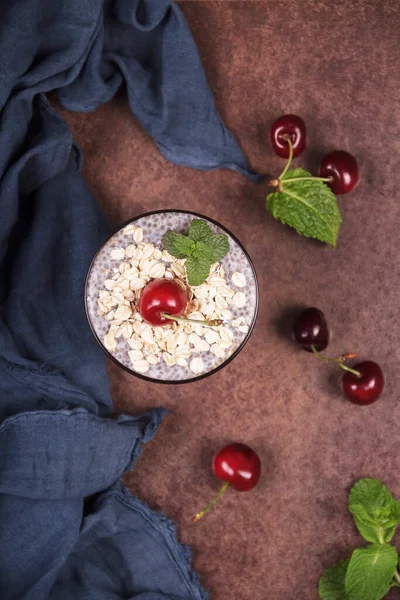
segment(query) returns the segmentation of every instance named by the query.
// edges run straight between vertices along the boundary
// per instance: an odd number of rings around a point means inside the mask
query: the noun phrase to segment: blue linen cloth
[[[232,135],[225,129],[215,109],[195,45],[179,8],[168,0],[10,0],[0,3],[0,599],[4,600],[111,600],[136,598],[140,600],[205,600],[208,596],[190,569],[190,550],[177,542],[173,524],[132,497],[119,481],[122,473],[133,466],[143,443],[148,442],[157,431],[165,411],[161,407],[143,415],[113,417],[104,356],[94,340],[86,321],[83,299],[84,280],[91,259],[108,234],[108,227],[80,174],[81,152],[73,141],[69,128],[48,102],[45,93],[55,89],[62,104],[72,110],[87,111],[110,99],[125,81],[131,111],[154,138],[164,156],[176,163],[202,169],[229,167],[257,181]],[[98,493],[89,513],[84,513],[84,497]]]

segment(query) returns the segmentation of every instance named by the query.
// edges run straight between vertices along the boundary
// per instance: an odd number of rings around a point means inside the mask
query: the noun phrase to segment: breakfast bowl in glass
[[[178,210],[166,210],[146,213],[132,219],[111,236],[95,255],[88,272],[85,288],[85,302],[87,318],[95,338],[108,357],[128,372],[148,381],[173,384],[192,382],[217,372],[234,359],[247,343],[255,324],[258,310],[258,284],[254,266],[244,247],[232,233],[214,220],[193,212]],[[211,235],[222,234],[228,238],[229,249],[223,258],[210,264],[209,274],[203,282],[197,285],[189,285],[186,258],[171,255],[164,246],[163,240],[167,230],[187,236],[193,221],[201,221]],[[154,324],[143,309],[145,299],[151,296],[151,289],[160,287],[184,290],[186,295],[185,309],[177,316],[167,314],[163,324]]]

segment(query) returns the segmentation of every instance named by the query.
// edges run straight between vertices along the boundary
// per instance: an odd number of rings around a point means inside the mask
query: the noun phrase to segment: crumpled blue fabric
[[[83,298],[84,280],[91,260],[110,230],[80,173],[82,158],[66,123],[54,110],[44,94],[55,89],[61,102],[70,110],[88,111],[109,100],[124,82],[132,112],[154,138],[162,153],[173,162],[201,169],[227,167],[258,181],[234,139],[223,125],[215,109],[196,48],[179,8],[168,0],[8,0],[0,4],[0,596],[2,600],[128,600],[205,600],[209,597],[190,568],[190,550],[177,542],[173,525],[163,515],[152,512],[121,485],[120,476],[133,466],[142,446],[154,436],[166,411],[161,407],[137,416],[122,415],[114,419],[104,356],[94,340],[86,321]],[[84,511],[84,498],[93,496],[89,511]],[[133,171],[138,157],[132,157]]]

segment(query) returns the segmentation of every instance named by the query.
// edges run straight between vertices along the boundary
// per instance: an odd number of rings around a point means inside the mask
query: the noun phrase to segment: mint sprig
[[[187,235],[168,230],[163,237],[163,244],[168,253],[177,258],[182,259],[186,259],[185,264],[188,281],[189,285],[196,286],[200,285],[206,280],[209,275],[212,264],[219,261],[228,253],[230,248],[228,236],[224,234],[214,234],[208,224],[203,219],[193,219]]]
[[[366,540],[373,543],[355,550],[350,558],[335,565],[326,571],[320,579],[318,592],[321,600],[381,600],[392,586],[400,587],[400,574],[398,570],[399,558],[395,547],[388,543],[393,536],[400,521],[400,505],[383,483],[378,480],[366,478],[361,480],[352,487],[349,497],[349,510],[353,514],[358,530]]]
[[[291,140],[288,139],[290,153],[287,165],[278,179],[273,179],[269,183],[272,187],[276,187],[277,191],[269,194],[266,199],[266,208],[274,218],[292,227],[301,235],[317,239],[335,247],[340,227],[342,221],[337,201],[335,196],[327,184],[329,178],[314,177],[311,173],[300,168],[288,170],[292,160],[293,150]]]

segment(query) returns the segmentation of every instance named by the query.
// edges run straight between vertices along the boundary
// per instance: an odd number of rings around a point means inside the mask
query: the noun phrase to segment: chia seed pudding
[[[258,307],[258,288],[254,267],[240,243],[226,230],[201,215],[178,211],[164,211],[143,215],[131,221],[111,237],[96,255],[89,271],[86,284],[86,307],[89,322],[97,340],[110,356],[131,373],[153,381],[177,383],[204,377],[218,369],[243,347],[251,332],[256,319]],[[223,324],[217,327],[209,327],[194,323],[182,323],[173,321],[165,326],[152,326],[143,320],[137,309],[141,292],[148,282],[158,278],[174,279],[186,287],[185,259],[176,259],[163,248],[162,239],[167,230],[186,234],[193,219],[204,219],[214,233],[228,234],[230,249],[228,254],[219,262],[212,265],[210,273],[205,283],[195,287],[189,287],[187,318],[194,320],[223,319]]]

